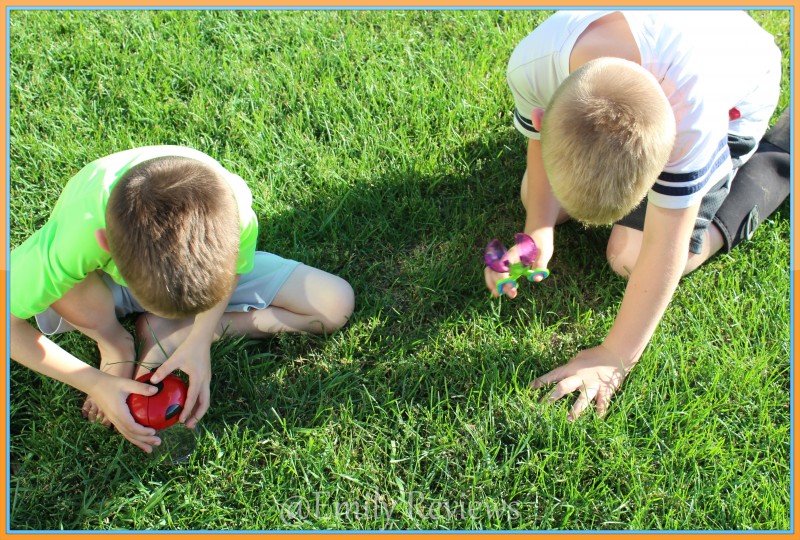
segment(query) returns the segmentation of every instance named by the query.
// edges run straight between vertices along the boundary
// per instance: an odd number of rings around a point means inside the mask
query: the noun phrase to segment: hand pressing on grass
[[[598,416],[602,417],[607,411],[612,397],[634,365],[626,366],[615,353],[601,345],[580,352],[566,364],[539,377],[533,381],[532,386],[537,389],[552,384],[556,385],[545,399],[548,403],[553,403],[577,391],[579,395],[568,414],[568,419],[572,421],[578,418],[589,405],[594,401]]]

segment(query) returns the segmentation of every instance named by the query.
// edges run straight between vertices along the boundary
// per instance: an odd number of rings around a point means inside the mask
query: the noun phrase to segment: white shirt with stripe
[[[668,163],[647,198],[651,203],[664,208],[685,208],[694,204],[733,169],[727,143],[728,132],[751,137],[758,141],[764,133],[779,96],[781,54],[772,35],[765,31],[746,12],[725,10],[695,11],[662,10],[658,11],[623,11],[638,46],[642,64],[659,82],[672,107],[676,119],[677,137]],[[517,45],[508,62],[507,80],[515,102],[514,124],[521,133],[536,140],[540,136],[531,123],[531,113],[536,108],[545,109],[554,92],[569,74],[569,56],[578,38],[590,24],[611,11],[559,11],[547,19]],[[734,107],[742,114],[740,118],[730,121],[729,112]]]

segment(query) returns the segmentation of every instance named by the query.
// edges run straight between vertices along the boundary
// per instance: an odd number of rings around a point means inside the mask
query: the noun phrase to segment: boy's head
[[[586,224],[609,224],[625,216],[644,198],[667,162],[675,140],[675,120],[669,102],[654,77],[636,63],[617,58],[599,58],[585,64],[570,75],[559,87],[545,111],[541,128],[541,142],[543,163],[555,197],[572,217]]]
[[[164,157],[146,161],[130,168],[112,189],[106,211],[106,234],[109,250],[121,275],[136,298],[147,310],[165,317],[177,318],[193,315],[207,310],[219,302],[230,292],[234,282],[240,235],[238,207],[232,191],[218,172],[200,161],[179,157]]]

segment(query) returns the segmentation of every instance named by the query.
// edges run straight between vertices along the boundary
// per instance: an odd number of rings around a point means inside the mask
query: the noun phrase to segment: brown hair
[[[653,76],[636,63],[616,58],[599,58],[586,63],[570,75],[558,88],[544,114],[541,133],[542,160],[554,194],[566,212],[585,224],[609,224],[625,216],[643,199],[667,163],[675,138],[675,120],[669,102]]]
[[[106,230],[110,253],[119,271],[132,293],[145,308],[159,315],[175,318],[193,315],[210,309],[229,293],[234,282],[240,235],[238,207],[231,189],[218,172],[200,161],[181,157],[161,157],[142,162],[126,172],[112,189],[106,210]]]

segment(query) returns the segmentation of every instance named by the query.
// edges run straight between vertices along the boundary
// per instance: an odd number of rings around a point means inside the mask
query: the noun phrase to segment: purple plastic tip
[[[493,239],[487,246],[484,252],[484,258],[485,264],[493,270],[497,272],[503,273],[508,271],[510,267],[510,261],[507,255],[507,251],[504,245],[497,239]]]
[[[524,267],[529,267],[533,265],[538,253],[538,249],[533,239],[529,235],[522,233],[516,233],[515,239],[520,261]]]

